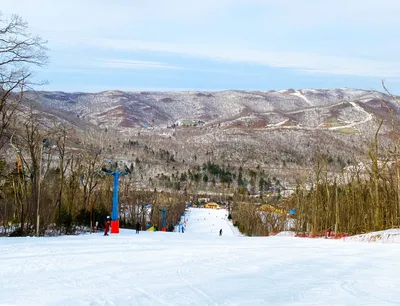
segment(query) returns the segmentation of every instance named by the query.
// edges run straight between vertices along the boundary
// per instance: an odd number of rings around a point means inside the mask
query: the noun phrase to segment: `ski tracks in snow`
[[[211,305],[218,305],[218,303],[214,300],[207,294],[203,291],[198,288],[189,281],[187,277],[184,277],[181,269],[178,269],[177,273],[179,277],[190,289],[196,293],[197,293],[204,297],[210,302],[213,304]],[[186,270],[185,270],[186,272],[188,271]],[[194,301],[196,300],[195,298]],[[211,304],[206,304],[209,305]]]
[[[122,229],[120,234],[107,237],[95,234],[70,237],[19,239],[13,238],[0,239],[0,294],[5,305],[74,305],[78,306],[151,305],[342,305],[391,305],[400,301],[398,286],[400,282],[400,245],[391,244],[353,243],[333,240],[283,237],[235,237],[224,218],[227,212],[192,208],[186,233],[142,232],[138,236],[132,231]],[[215,230],[224,227],[224,234],[219,237]]]

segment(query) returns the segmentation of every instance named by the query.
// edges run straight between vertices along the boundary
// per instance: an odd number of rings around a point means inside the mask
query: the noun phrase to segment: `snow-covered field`
[[[199,305],[400,305],[400,245],[352,242],[337,240],[284,237],[242,237],[226,220],[226,210],[191,209],[185,233],[142,232],[137,236],[134,231],[122,230],[121,234],[105,237],[100,234],[46,238],[0,238],[0,305]],[[219,228],[223,228],[223,237],[218,236]]]

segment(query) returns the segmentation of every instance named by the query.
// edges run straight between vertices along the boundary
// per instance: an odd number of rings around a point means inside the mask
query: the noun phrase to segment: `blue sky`
[[[0,9],[4,15],[18,14],[29,23],[30,30],[48,40],[50,63],[43,69],[37,71],[36,78],[47,80],[50,84],[43,86],[43,90],[81,91],[95,92],[109,89],[130,90],[216,90],[235,89],[262,90],[296,88],[325,88],[346,87],[382,90],[380,83],[383,78],[394,93],[400,94],[400,42],[398,38],[400,31],[400,1],[396,0],[183,0],[73,0],[65,1],[43,0],[0,0]]]

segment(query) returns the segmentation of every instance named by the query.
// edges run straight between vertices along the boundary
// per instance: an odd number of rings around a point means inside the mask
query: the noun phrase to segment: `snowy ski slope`
[[[400,304],[400,255],[400,245],[351,242],[317,239],[305,239],[289,237],[243,237],[226,221],[226,210],[192,209],[188,215],[185,233],[142,232],[138,235],[129,230],[122,230],[121,234],[105,237],[100,234],[46,238],[0,238],[0,305],[160,305],[396,305]],[[218,236],[219,228],[223,228],[223,237]]]

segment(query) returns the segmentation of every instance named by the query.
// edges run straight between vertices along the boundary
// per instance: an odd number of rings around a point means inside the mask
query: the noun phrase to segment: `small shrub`
[[[9,234],[9,237],[20,237],[22,236],[22,232],[20,227],[17,228]]]

